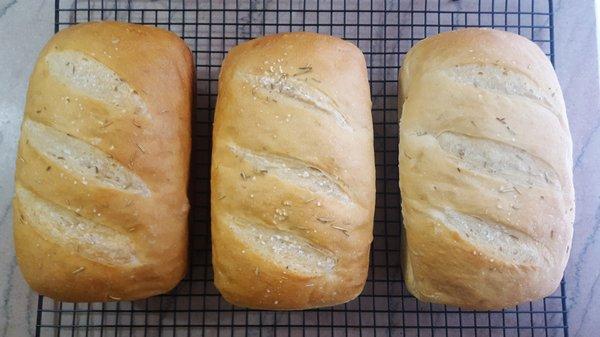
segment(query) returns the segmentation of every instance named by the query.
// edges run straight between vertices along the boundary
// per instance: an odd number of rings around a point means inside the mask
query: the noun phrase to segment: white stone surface
[[[574,142],[574,172],[577,197],[577,214],[571,259],[566,272],[570,335],[574,337],[596,336],[600,330],[600,190],[600,89],[598,62],[598,37],[595,15],[597,8],[592,0],[555,1],[554,8],[556,67],[565,95]],[[20,0],[0,0],[0,40],[4,44],[0,51],[0,337],[34,335],[36,314],[37,297],[24,282],[16,265],[12,240],[11,200],[14,186],[13,182],[15,155],[27,84],[27,80],[39,51],[54,31],[54,1]]]
[[[0,336],[23,336],[34,335],[37,296],[29,288],[23,280],[16,265],[12,234],[12,214],[11,202],[14,186],[14,172],[16,151],[28,80],[38,53],[53,32],[53,11],[54,1],[21,0],[0,0],[0,40],[4,44],[0,51]]]

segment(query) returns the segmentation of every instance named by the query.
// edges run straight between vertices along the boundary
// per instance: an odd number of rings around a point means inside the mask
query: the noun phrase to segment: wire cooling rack
[[[76,304],[55,302],[40,295],[38,304],[36,336],[307,336],[312,337],[373,336],[568,336],[564,283],[556,293],[543,300],[500,311],[484,312],[465,311],[457,308],[419,302],[408,293],[403,285],[399,261],[401,220],[397,160],[398,133],[397,92],[397,73],[406,52],[417,41],[432,34],[469,26],[491,27],[516,32],[536,42],[553,61],[553,21],[551,1],[522,0],[484,1],[426,1],[289,0],[279,1],[182,1],[56,0],[55,23],[56,31],[77,23],[95,20],[121,20],[157,26],[174,31],[182,37],[194,52],[197,76],[196,107],[193,118],[193,149],[189,192],[192,204],[190,218],[191,237],[190,268],[186,277],[172,293],[134,302]],[[358,45],[364,52],[369,70],[373,104],[377,178],[377,198],[374,237],[368,281],[361,297],[347,304],[325,309],[296,312],[253,311],[231,306],[219,294],[213,284],[210,250],[209,188],[210,138],[221,61],[232,46],[249,39],[271,33],[300,30],[313,31],[340,36]]]

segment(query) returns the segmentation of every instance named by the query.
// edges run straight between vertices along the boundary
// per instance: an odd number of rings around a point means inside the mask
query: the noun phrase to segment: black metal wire
[[[491,27],[519,33],[535,41],[554,63],[552,1],[496,0],[462,1],[430,0],[411,1],[359,0],[204,1],[196,0],[127,0],[55,0],[55,31],[82,22],[101,19],[127,21],[156,26],[174,31],[186,41],[194,53],[196,68],[196,108],[193,116],[192,167],[190,181],[190,269],[181,284],[171,293],[136,302],[77,304],[57,303],[40,295],[38,300],[36,336],[309,336],[363,336],[367,337],[392,336],[568,336],[567,314],[564,281],[556,293],[540,301],[500,311],[476,312],[435,304],[419,303],[404,287],[399,264],[401,231],[401,217],[399,203],[397,156],[398,152],[397,73],[405,54],[412,45],[428,35],[469,26]],[[341,36],[355,43],[364,51],[368,66],[372,93],[377,177],[377,186],[374,237],[368,281],[363,294],[352,302],[334,307],[308,311],[278,313],[237,308],[225,302],[214,287],[210,253],[209,175],[212,121],[217,92],[217,81],[221,62],[228,50],[237,43],[266,34],[300,29]]]

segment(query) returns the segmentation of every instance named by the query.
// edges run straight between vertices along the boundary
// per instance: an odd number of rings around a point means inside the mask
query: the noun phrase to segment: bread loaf
[[[569,254],[574,216],[574,194],[572,180],[572,144],[561,90],[551,64],[540,48],[527,39],[511,33],[487,29],[467,29],[442,34],[422,40],[408,52],[401,71],[400,92],[401,107],[399,163],[404,224],[403,261],[405,282],[410,292],[421,300],[476,309],[497,309],[550,295],[559,285]]]
[[[302,309],[332,305],[351,300],[362,291],[367,275],[375,198],[373,138],[369,89],[364,57],[357,47],[338,38],[311,33],[286,33],[261,38],[241,44],[230,51],[223,63],[219,81],[219,92],[214,121],[211,190],[212,246],[215,284],[227,301],[240,306],[264,309]]]
[[[14,235],[17,258],[22,274],[35,291],[58,300],[82,302],[138,299],[165,292],[173,288],[185,273],[187,256],[187,225],[188,203],[186,194],[190,146],[190,112],[192,101],[193,65],[190,51],[176,35],[159,29],[123,23],[99,22],[74,26],[57,33],[42,51],[31,77],[18,151],[14,205]]]

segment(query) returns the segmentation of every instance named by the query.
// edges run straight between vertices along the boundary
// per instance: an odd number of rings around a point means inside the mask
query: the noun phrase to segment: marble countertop
[[[598,35],[596,24],[596,8],[593,0],[554,1],[555,39],[555,60],[556,68],[565,96],[573,140],[574,175],[577,207],[574,238],[570,261],[566,271],[566,282],[569,332],[572,337],[596,336],[600,330],[600,131],[600,95]],[[11,201],[14,185],[13,181],[16,150],[28,78],[40,49],[54,32],[54,1],[14,0],[0,0],[0,39],[3,43],[0,55],[0,337],[34,335],[36,315],[37,295],[30,290],[20,275],[15,259],[12,238],[12,212]]]

